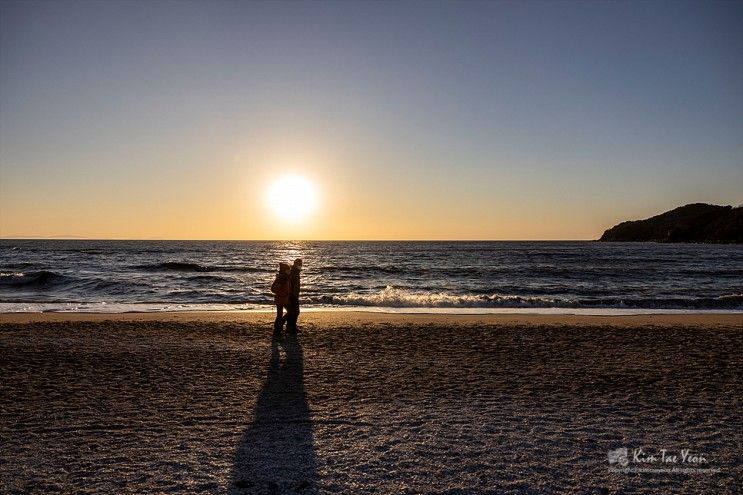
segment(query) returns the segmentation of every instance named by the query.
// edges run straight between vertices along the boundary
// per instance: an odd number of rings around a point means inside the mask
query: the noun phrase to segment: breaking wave
[[[490,295],[480,294],[457,294],[445,292],[426,292],[414,291],[389,286],[377,292],[369,293],[353,292],[346,294],[325,295],[310,299],[309,303],[345,306],[405,308],[578,308],[583,307],[606,308],[644,308],[648,309],[659,308],[695,309],[743,309],[743,294],[734,294],[711,298],[605,298],[531,297],[527,296],[494,294]]]

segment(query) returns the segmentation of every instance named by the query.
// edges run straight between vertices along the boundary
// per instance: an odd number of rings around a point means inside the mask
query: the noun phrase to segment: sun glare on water
[[[297,175],[286,175],[278,178],[269,185],[266,196],[268,208],[279,218],[285,221],[298,221],[306,218],[313,213],[317,206],[318,198],[317,190],[313,183],[301,176]]]

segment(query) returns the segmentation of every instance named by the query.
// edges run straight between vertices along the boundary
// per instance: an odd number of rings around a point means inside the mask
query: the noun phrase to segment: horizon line
[[[598,241],[598,239],[490,239],[461,239],[449,238],[427,239],[215,239],[173,238],[109,238],[65,237],[35,237],[31,236],[27,237],[21,236],[10,237],[0,236],[0,240],[6,241],[21,240],[59,240],[82,241],[159,241],[170,242],[181,241],[204,242],[591,242]]]

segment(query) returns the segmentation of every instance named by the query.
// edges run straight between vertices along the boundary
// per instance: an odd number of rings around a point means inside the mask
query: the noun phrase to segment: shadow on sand
[[[265,494],[292,493],[317,494],[316,463],[312,430],[303,381],[303,350],[295,335],[274,334],[270,361],[266,380],[258,396],[253,422],[242,436],[234,457],[229,494]]]

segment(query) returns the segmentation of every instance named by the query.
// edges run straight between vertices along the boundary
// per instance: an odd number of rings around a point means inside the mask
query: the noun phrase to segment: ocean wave
[[[235,272],[256,273],[274,273],[276,269],[272,268],[263,268],[244,266],[215,266],[214,269],[216,271]]]
[[[164,262],[152,264],[138,265],[133,268],[146,271],[171,271],[194,272],[206,272],[211,271],[211,268],[196,263],[168,261],[169,262]]]
[[[328,295],[319,296],[314,302],[324,304],[347,306],[391,307],[432,308],[438,307],[442,308],[493,307],[500,305],[511,307],[551,307],[561,302],[557,299],[549,298],[497,295],[467,294],[454,294],[443,292],[421,292],[389,287],[374,293],[361,293],[353,292],[348,294]]]
[[[92,255],[103,255],[108,253],[104,251],[99,249],[60,249],[59,252],[66,252],[79,254]]]
[[[234,279],[226,277],[215,275],[193,275],[186,278],[189,282],[206,283],[234,283],[235,281]]]
[[[43,270],[34,272],[4,272],[0,273],[0,287],[46,287],[69,279],[63,275],[49,271]]]
[[[339,273],[356,274],[383,273],[392,274],[409,273],[412,271],[408,268],[404,268],[395,266],[369,266],[361,265],[357,266],[341,265],[326,265],[318,268],[317,270],[322,273]]]
[[[330,265],[318,267],[317,272],[324,274],[333,274],[337,273],[350,278],[363,278],[373,275],[418,276],[428,276],[432,275],[445,276],[470,276],[501,273],[505,271],[505,268],[472,266],[456,267],[445,266],[441,267],[422,267],[400,266],[366,266]],[[314,268],[308,268],[307,272],[314,272]]]
[[[561,279],[583,279],[588,277],[620,279],[657,274],[661,269],[676,276],[695,277],[722,277],[739,278],[743,271],[724,268],[717,269],[705,267],[693,268],[679,268],[672,266],[624,266],[621,271],[612,271],[601,265],[572,264],[566,265],[549,265],[511,264],[506,266],[432,266],[428,267],[414,266],[381,265],[375,266],[326,265],[315,268],[309,267],[306,271],[324,274],[339,274],[352,278],[363,278],[373,275],[394,275],[400,277],[423,276],[440,276],[451,277],[474,276],[488,277],[509,275],[523,277],[537,277]]]
[[[626,298],[620,297],[595,299],[587,298],[583,299],[564,297],[548,297],[493,294],[456,294],[444,292],[420,292],[388,286],[384,289],[371,293],[363,293],[353,292],[346,294],[322,295],[309,298],[308,303],[344,306],[407,308],[605,308],[650,308],[705,309],[743,309],[743,294],[733,294],[710,298]]]
[[[165,262],[131,266],[132,269],[150,272],[165,271],[188,272],[211,272],[215,271],[232,272],[245,272],[249,273],[258,272],[273,272],[273,270],[262,268],[258,268],[246,266],[222,265],[209,266],[191,262],[171,261]]]

